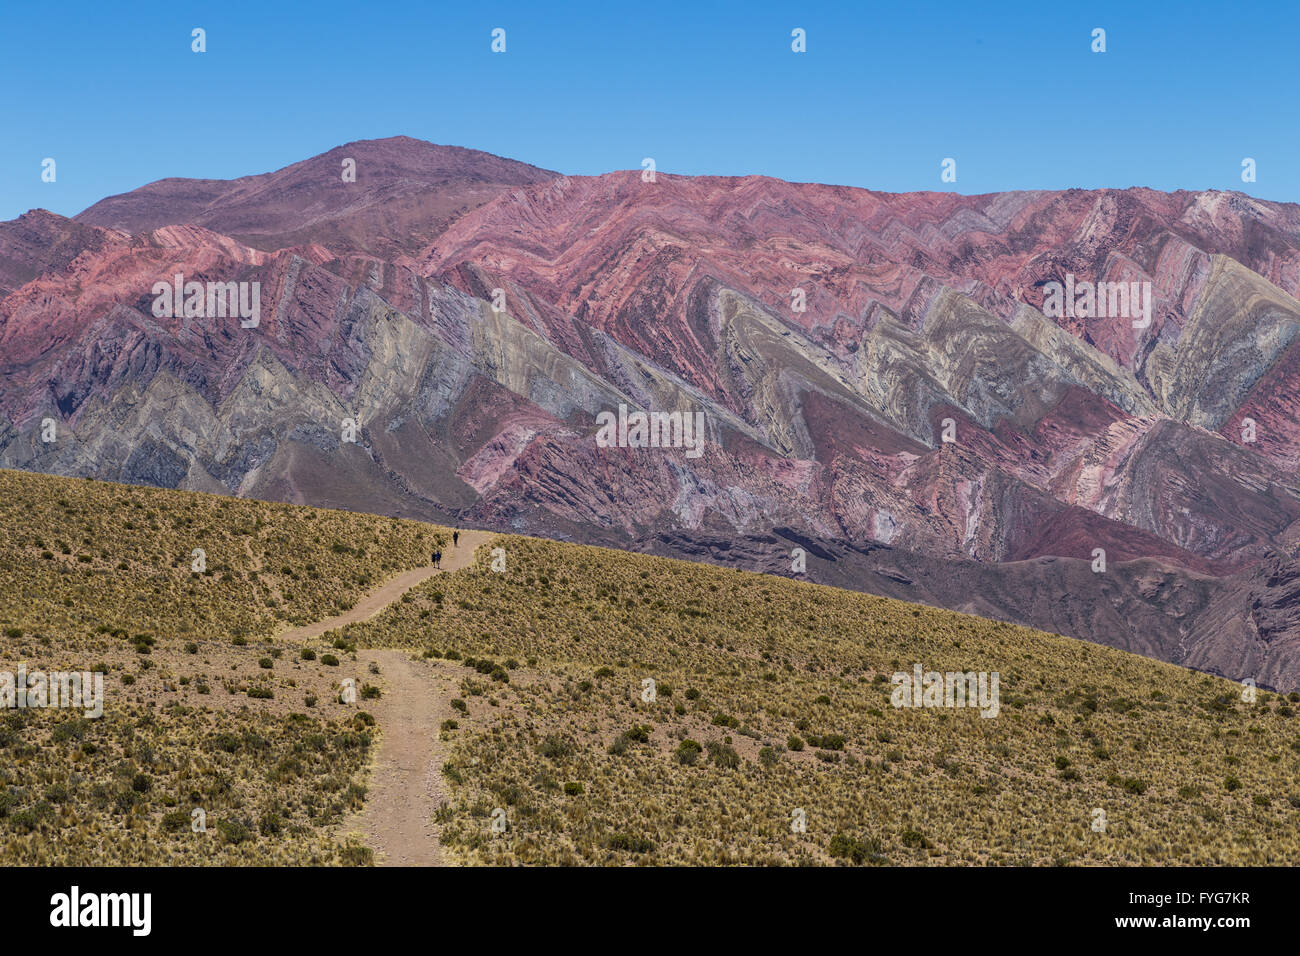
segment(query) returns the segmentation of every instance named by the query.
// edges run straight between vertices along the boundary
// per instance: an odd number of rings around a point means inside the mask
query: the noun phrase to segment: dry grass
[[[364,799],[364,779],[377,727],[357,706],[337,700],[342,677],[366,680],[347,651],[333,650],[338,665],[305,659],[274,636],[288,627],[341,612],[392,573],[422,564],[442,531],[419,523],[211,496],[0,471],[0,513],[7,533],[1,542],[0,669],[103,671],[105,710],[98,720],[70,710],[12,710],[0,717],[0,860],[6,863],[247,864],[363,863],[367,855],[342,837],[342,824]],[[206,573],[191,572],[193,549],[206,551]],[[205,831],[192,829],[194,809],[204,812]]]
[[[845,591],[693,564],[531,539],[503,538],[508,571],[494,574],[483,551],[475,568],[427,583],[349,636],[363,644],[421,648],[461,674],[465,711],[446,772],[457,796],[441,813],[445,842],[461,862],[548,864],[694,863],[1089,864],[1300,863],[1300,726],[1287,699],[1265,692],[1246,705],[1239,685],[1126,653],[1015,626]],[[917,662],[929,669],[1000,672],[1002,709],[995,719],[960,709],[894,709],[889,676]],[[504,808],[511,830],[499,837],[489,832],[490,813]],[[655,703],[640,701],[643,678],[659,684]],[[791,832],[795,808],[806,813],[807,834]],[[1106,815],[1105,833],[1091,829],[1097,808]]]
[[[355,646],[399,647],[423,654],[459,686],[455,719],[441,730],[452,754],[444,770],[454,797],[438,812],[448,856],[461,863],[1264,864],[1300,863],[1300,730],[1290,700],[1263,691],[1248,705],[1235,684],[1132,655],[1010,625],[787,580],[588,547],[503,536],[507,571],[496,574],[482,549],[476,566],[425,582],[371,621],[293,648],[276,638],[287,626],[335,615],[391,573],[423,563],[445,530],[390,519],[0,471],[0,509],[8,533],[0,546],[1,670],[41,667],[107,672],[104,718],[37,710],[0,714],[0,860],[10,863],[365,863],[367,852],[347,840],[344,823],[360,804],[379,726],[337,696],[340,679],[385,685],[355,662]],[[927,670],[999,672],[1002,713],[988,720],[973,710],[892,708],[889,675],[920,662]],[[209,574],[189,572],[192,548],[207,550]],[[191,809],[206,810],[207,833],[189,830]],[[657,700],[641,701],[643,679],[657,682]],[[489,829],[496,808],[505,811],[507,833]],[[791,832],[794,810],[806,813],[807,833]],[[1091,829],[1098,808],[1106,814],[1105,832]]]

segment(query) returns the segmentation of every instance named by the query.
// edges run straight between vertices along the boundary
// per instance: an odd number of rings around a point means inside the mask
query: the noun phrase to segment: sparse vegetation
[[[383,518],[0,471],[0,510],[9,533],[1,544],[3,665],[104,671],[108,699],[102,719],[60,710],[0,713],[0,859],[7,863],[266,863],[371,865],[373,851],[345,835],[345,823],[366,801],[367,773],[390,701],[377,668],[366,683],[356,649],[403,648],[449,677],[453,718],[439,718],[450,802],[437,812],[444,852],[461,864],[598,864],[1293,864],[1300,862],[1300,731],[1289,699],[1263,690],[1248,704],[1233,683],[1105,648],[982,619],[799,582],[614,551],[504,536],[508,571],[496,574],[485,561],[424,583],[372,619],[293,647],[278,638],[289,626],[334,616],[392,573],[423,564],[443,529]],[[999,671],[1003,709],[993,720],[972,709],[894,709],[889,676],[918,662],[930,670]],[[340,680],[354,678],[361,700],[380,700],[374,716],[340,700]],[[191,551],[205,549],[206,571],[191,571]],[[503,834],[489,828],[496,807],[509,819]],[[1095,807],[1106,811],[1105,832],[1091,829]],[[795,808],[806,813],[806,833],[791,828]],[[659,694],[642,699],[643,679],[654,679]]]
[[[437,581],[438,601],[426,584],[350,634],[359,647],[442,648],[443,661],[529,660],[494,690],[500,706],[460,717],[446,773],[454,803],[440,817],[445,848],[461,863],[650,864],[1187,864],[1300,862],[1300,813],[1285,799],[1255,800],[1288,791],[1300,774],[1300,730],[1281,696],[1263,691],[1248,705],[1231,682],[1095,645],[988,620],[760,575],[535,539],[501,537],[509,558],[506,573],[492,573],[486,561]],[[974,710],[893,708],[890,675],[917,662],[933,670],[1000,672],[1002,713],[990,720]],[[508,809],[510,832],[492,837],[487,816],[497,805]],[[539,753],[561,780],[582,780],[582,795],[539,774]],[[790,831],[793,808],[806,809],[807,833]],[[646,676],[661,688],[653,703],[638,696]],[[1098,806],[1108,815],[1105,834],[1089,826]]]
[[[357,708],[314,703],[333,700],[338,677],[314,663],[315,651],[277,647],[276,635],[287,627],[339,613],[368,590],[356,581],[359,569],[376,581],[423,562],[442,530],[420,524],[345,513],[0,470],[0,511],[7,532],[0,544],[1,669],[86,670],[104,672],[104,716],[89,719],[79,711],[30,709],[0,712],[0,860],[6,864],[354,864],[368,862],[340,836],[373,749],[373,732],[358,733],[349,723]],[[56,534],[66,543],[53,554],[40,540]],[[192,572],[195,548],[204,550],[206,571]],[[340,556],[330,545],[346,539],[355,550]]]

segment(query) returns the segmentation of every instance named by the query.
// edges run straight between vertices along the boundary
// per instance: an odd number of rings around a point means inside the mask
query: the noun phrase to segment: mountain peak
[[[130,192],[101,200],[75,217],[78,223],[121,229],[133,234],[177,224],[200,225],[266,251],[317,242],[339,253],[356,252],[392,256],[416,250],[451,221],[509,188],[555,179],[554,172],[477,150],[431,143],[405,136],[350,142],[272,172],[226,180],[173,178],[156,181]]]

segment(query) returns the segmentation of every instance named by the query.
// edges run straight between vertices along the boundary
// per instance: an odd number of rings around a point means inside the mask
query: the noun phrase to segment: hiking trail
[[[497,535],[491,532],[461,530],[459,545],[444,552],[441,569],[428,565],[402,572],[360,599],[350,610],[331,618],[282,632],[275,639],[291,642],[300,642],[320,636],[328,631],[365,620],[377,614],[412,588],[438,573],[460,570],[472,562],[475,549]]]
[[[441,723],[454,715],[449,701],[458,694],[457,679],[427,660],[414,658],[404,650],[369,649],[357,651],[359,673],[367,673],[372,662],[378,665],[385,684],[383,696],[370,708],[382,732],[363,809],[343,827],[343,832],[361,830],[365,843],[375,851],[378,866],[444,866],[434,813],[448,794],[440,771],[447,754],[440,736]],[[374,616],[418,584],[438,574],[459,570],[472,563],[476,548],[497,536],[491,532],[461,530],[458,546],[445,548],[440,569],[427,566],[403,572],[361,599],[351,610],[332,618],[284,632],[278,639],[301,642]]]

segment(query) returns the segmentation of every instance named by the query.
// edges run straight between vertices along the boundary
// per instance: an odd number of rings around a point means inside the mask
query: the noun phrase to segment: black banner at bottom
[[[384,932],[423,933],[436,920],[486,929],[494,943],[512,935],[534,940],[543,928],[567,925],[584,936],[605,924],[614,932],[627,930],[629,917],[643,930],[653,925],[695,927],[713,922],[730,937],[765,934],[783,919],[860,920],[871,926],[873,940],[889,936],[891,926],[913,938],[919,926],[940,933],[975,927],[1003,934],[1043,931],[1058,939],[1123,938],[1184,940],[1193,933],[1228,944],[1282,931],[1293,908],[1286,872],[1273,869],[653,869],[582,870],[348,869],[7,869],[0,869],[0,909],[8,926],[43,935],[112,938],[128,944],[197,942],[210,933],[263,942],[339,944],[380,924]]]

